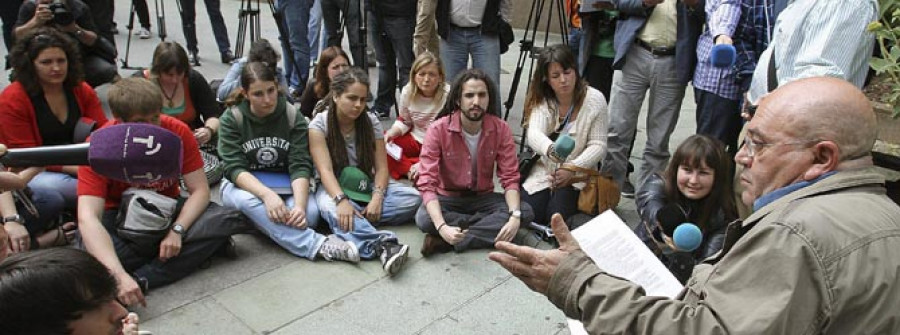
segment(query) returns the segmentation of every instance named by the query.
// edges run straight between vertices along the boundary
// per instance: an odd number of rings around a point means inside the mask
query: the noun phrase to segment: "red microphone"
[[[183,154],[182,142],[179,136],[166,129],[154,125],[141,123],[124,123],[102,128],[92,133],[88,143],[15,149],[9,149],[5,155],[0,158],[0,163],[7,166],[18,167],[61,165],[88,165],[99,174],[108,178],[129,183],[143,184],[180,177]]]

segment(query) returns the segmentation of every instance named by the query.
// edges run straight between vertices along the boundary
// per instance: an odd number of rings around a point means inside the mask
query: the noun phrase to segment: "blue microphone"
[[[673,239],[675,246],[680,250],[690,252],[696,250],[701,245],[703,238],[701,230],[695,225],[691,223],[682,223],[674,230]]]
[[[710,61],[714,67],[721,68],[725,68],[733,66],[735,62],[736,58],[736,50],[734,46],[729,44],[719,44],[712,47],[710,55]]]

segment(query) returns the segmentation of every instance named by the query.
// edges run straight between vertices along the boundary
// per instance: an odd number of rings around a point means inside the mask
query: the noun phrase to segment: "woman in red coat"
[[[107,121],[96,93],[83,80],[80,56],[77,48],[71,38],[53,29],[38,29],[18,40],[10,54],[15,74],[13,83],[0,94],[0,142],[11,148],[22,148],[79,143],[83,141],[92,130]],[[74,223],[55,225],[63,208],[74,210],[76,202],[77,166],[50,166],[12,170],[28,181],[33,207],[24,205],[28,201],[15,201],[8,191],[0,195],[0,207],[5,223],[4,227],[9,234],[12,250],[18,252],[49,245],[65,244],[67,235],[75,228]]]

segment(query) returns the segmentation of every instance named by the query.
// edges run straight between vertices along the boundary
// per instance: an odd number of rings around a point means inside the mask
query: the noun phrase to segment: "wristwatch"
[[[521,219],[521,211],[517,209],[509,212],[511,216],[516,218]]]
[[[177,223],[172,226],[172,231],[179,235],[183,235],[185,232],[185,230],[183,226]]]
[[[24,224],[24,221],[22,217],[18,214],[14,214],[9,216],[3,217],[2,222],[4,224],[8,222],[14,222],[22,224]]]
[[[335,204],[336,205],[337,205],[343,200],[348,199],[348,196],[342,193],[335,195],[333,199]]]

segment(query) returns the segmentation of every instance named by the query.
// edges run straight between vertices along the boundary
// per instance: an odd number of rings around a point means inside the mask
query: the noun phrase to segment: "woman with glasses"
[[[636,193],[636,206],[642,221],[635,229],[636,233],[673,273],[683,283],[689,278],[695,264],[719,251],[722,246],[727,223],[737,219],[735,204],[732,188],[733,174],[732,161],[721,142],[705,135],[693,135],[680,144],[673,155],[665,171],[659,174],[651,175]],[[681,223],[692,223],[700,229],[703,238],[699,247],[693,251],[679,250],[675,245],[672,238],[672,231]]]
[[[393,179],[400,179],[404,176],[413,181],[417,178],[419,155],[426,131],[442,108],[444,104],[449,87],[445,80],[442,62],[437,56],[429,52],[424,52],[416,58],[411,67],[409,83],[403,87],[398,103],[399,107],[399,114],[397,119],[385,134],[385,142],[396,144],[401,150],[399,159],[388,155],[388,166],[390,174]]]
[[[18,40],[10,55],[14,70],[13,82],[0,94],[0,142],[11,148],[23,148],[82,143],[92,131],[107,121],[96,93],[83,79],[81,56],[75,43],[71,38],[52,28],[39,28]],[[4,227],[9,234],[13,252],[20,252],[40,247],[67,244],[75,229],[75,224],[67,219],[59,219],[64,209],[74,211],[76,204],[77,166],[57,166],[18,168],[11,170],[28,182],[28,192],[19,192],[17,202],[9,192],[0,193],[0,211],[3,215]]]

